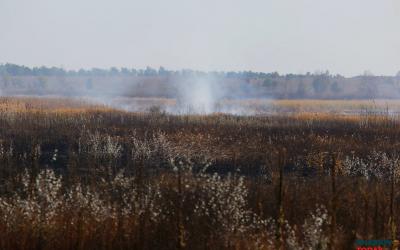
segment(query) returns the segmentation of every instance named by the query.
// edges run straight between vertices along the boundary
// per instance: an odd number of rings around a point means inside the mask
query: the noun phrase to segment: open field
[[[295,99],[286,100],[282,99],[254,98],[245,98],[243,99],[223,99],[211,104],[215,113],[228,113],[238,115],[270,115],[283,114],[314,113],[347,114],[345,115],[360,114],[383,114],[396,115],[400,113],[400,101],[396,99],[357,100],[339,100]],[[178,114],[186,114],[191,112],[190,107],[180,107],[175,98],[170,98],[132,97],[117,97],[111,98],[106,101],[100,99],[86,98],[88,100],[114,107],[127,111],[142,112],[148,111],[157,106],[162,111]]]
[[[400,101],[392,99],[360,100],[333,100],[299,99],[283,100],[247,98],[245,99],[223,99],[219,101],[210,103],[213,107],[214,113],[225,113],[237,115],[273,115],[288,114],[311,113],[321,113],[345,115],[372,114],[397,116],[400,112]],[[20,96],[16,97],[0,97],[0,109],[5,109],[19,111],[51,111],[65,109],[72,109],[76,110],[80,109],[117,109],[132,112],[147,112],[157,110],[161,112],[165,111],[174,114],[188,114],[191,107],[179,107],[177,99],[173,98],[139,97],[106,97],[100,98],[88,97],[70,98],[63,96]],[[197,113],[201,114],[201,110]]]
[[[174,115],[155,110],[148,112],[129,112],[89,102],[62,98],[0,98],[0,249],[284,249],[353,249],[356,239],[399,239],[400,199],[397,186],[399,177],[400,120],[394,111],[400,106],[399,101],[315,101],[311,100],[269,101],[267,106],[277,110],[268,115],[238,116],[218,113],[209,115]],[[251,108],[261,101],[248,101]],[[355,112],[364,109],[383,112]]]

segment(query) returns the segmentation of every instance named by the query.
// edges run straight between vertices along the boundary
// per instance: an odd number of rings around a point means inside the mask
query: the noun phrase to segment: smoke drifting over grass
[[[177,99],[176,112],[183,113],[208,114],[218,112],[218,103],[222,100],[225,95],[224,90],[217,82],[214,78],[208,77],[199,77],[190,79],[178,84],[178,90]]]
[[[250,106],[251,100],[255,101],[254,94],[258,90],[249,84],[241,83],[228,83],[218,76],[204,75],[197,75],[191,76],[172,78],[164,85],[160,84],[159,87],[169,87],[164,93],[165,97],[160,97],[160,93],[162,89],[153,88],[151,84],[147,85],[129,84],[123,87],[115,88],[109,91],[107,89],[112,87],[105,85],[100,89],[92,89],[87,97],[94,102],[107,105],[111,107],[134,112],[164,112],[172,114],[205,114],[222,113],[238,115],[250,115],[258,113],[262,109],[255,110],[253,101]],[[260,102],[264,107],[269,104],[271,98],[265,98]],[[143,95],[143,88],[146,88],[146,95]],[[125,95],[130,92],[131,98]]]

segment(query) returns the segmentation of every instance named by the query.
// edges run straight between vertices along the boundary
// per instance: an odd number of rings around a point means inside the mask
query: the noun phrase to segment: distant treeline
[[[8,64],[0,64],[0,75],[19,76],[204,76],[208,75],[213,76],[237,78],[252,78],[278,77],[279,73],[275,72],[271,73],[256,72],[250,71],[242,71],[238,72],[232,71],[227,72],[217,71],[206,72],[187,69],[177,70],[179,71],[168,70],[163,67],[159,67],[159,69],[155,69],[149,66],[144,69],[125,68],[125,67],[120,68],[112,67],[109,69],[94,68],[90,69],[68,70],[57,67],[48,67],[44,66],[31,68],[26,66],[7,63]],[[297,76],[291,74],[287,76]]]
[[[77,70],[67,70],[56,67],[29,67],[6,63],[8,64],[0,64],[0,90],[2,95],[14,95],[18,94],[27,95],[37,94],[44,95],[48,94],[55,95],[116,95],[133,97],[162,97],[175,98],[183,84],[189,83],[198,79],[212,79],[212,84],[219,84],[224,90],[225,98],[267,98],[290,99],[306,98],[327,99],[361,99],[400,98],[400,72],[395,76],[375,76],[367,72],[359,76],[349,77],[330,74],[328,71],[302,74],[288,74],[282,75],[276,72],[268,73],[247,71],[233,72],[225,72],[219,71],[209,72],[190,70],[186,69],[177,71],[168,70],[162,67],[156,69],[149,67],[145,69],[112,68],[108,69],[95,68],[88,70],[83,69]]]

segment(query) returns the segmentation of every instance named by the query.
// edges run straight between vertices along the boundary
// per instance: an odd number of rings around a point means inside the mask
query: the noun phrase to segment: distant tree
[[[277,84],[278,84],[277,81],[273,80],[270,78],[265,78],[263,82],[263,86],[269,89],[272,89],[276,88]]]
[[[91,78],[88,78],[86,81],[85,85],[87,90],[91,90],[93,87],[93,83]]]
[[[144,72],[144,75],[147,76],[156,76],[157,74],[157,70],[154,69],[148,66],[147,66]]]
[[[293,79],[297,77],[295,74],[286,74],[285,77],[288,81],[289,80]]]
[[[42,92],[47,89],[47,79],[43,76],[39,76],[36,81],[35,84],[35,86],[36,90]]]
[[[10,84],[10,77],[7,75],[3,75],[2,80],[2,84],[4,88],[8,88]]]
[[[274,78],[278,78],[280,76],[278,72],[273,72],[267,75],[271,76],[270,77]]]
[[[165,76],[169,74],[169,70],[168,72],[164,67],[160,66],[158,71],[158,75],[161,76]]]
[[[18,78],[13,78],[12,80],[11,78],[11,83],[12,87],[16,88],[21,87],[23,87],[24,83],[23,80],[22,80]]]
[[[366,70],[363,74],[361,78],[362,80],[362,84],[360,89],[362,97],[372,99],[376,98],[378,90],[376,84],[375,79],[376,79],[372,73],[370,71]]]
[[[140,76],[144,76],[144,70],[142,69],[138,69],[137,71],[137,75]]]
[[[393,85],[397,82],[395,81],[396,79],[397,78],[389,77],[384,77],[383,80],[384,78],[384,83],[385,83],[389,85]]]
[[[305,85],[303,81],[301,80],[300,80],[298,85],[297,88],[295,95],[295,98],[304,98],[306,96],[307,92],[306,86]]]
[[[85,76],[89,74],[89,72],[83,69],[79,69],[78,74],[78,75],[83,76]]]
[[[97,76],[106,76],[108,75],[108,71],[103,69],[97,68],[92,68],[90,74],[90,75]]]
[[[136,76],[138,75],[138,71],[136,69],[132,69],[130,70],[131,74],[131,75]]]
[[[193,70],[187,69],[182,69],[181,71],[181,75],[184,76],[188,77],[193,76],[195,75]]]
[[[395,79],[394,83],[399,90],[400,92],[400,71],[398,71],[396,75],[394,81]]]
[[[109,74],[115,76],[119,74],[121,72],[115,67],[111,67],[109,72],[111,73]]]
[[[365,70],[363,73],[363,77],[371,77],[375,75],[369,70]]]
[[[121,67],[121,74],[126,75],[130,75],[131,71],[130,73],[129,69],[123,67],[122,69]]]
[[[66,73],[67,76],[76,76],[77,74],[78,73],[74,70],[68,70]]]
[[[312,84],[313,88],[315,92],[315,93],[320,94],[324,92],[327,88],[329,83],[329,79],[324,75],[317,75],[319,76],[315,76],[313,81]]]
[[[226,73],[226,77],[229,78],[238,78],[240,75],[241,74],[233,71],[230,71]]]
[[[334,94],[338,94],[341,90],[337,81],[333,82],[333,83],[330,88],[331,90]]]
[[[44,66],[43,66],[39,68],[39,75],[44,76],[50,75],[51,74],[51,70],[48,68]]]
[[[49,69],[49,75],[56,76],[64,76],[66,75],[66,71],[62,68],[53,67]]]
[[[321,70],[317,70],[314,72],[314,76],[319,76],[319,77],[321,76],[330,77],[330,73],[327,69],[326,71]]]
[[[2,71],[3,72],[11,76],[27,75],[31,75],[32,74],[31,69],[25,66],[21,66],[14,64],[12,64],[8,63],[4,65]]]

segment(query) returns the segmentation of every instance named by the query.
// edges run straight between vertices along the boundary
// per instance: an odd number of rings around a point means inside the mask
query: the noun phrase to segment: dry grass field
[[[399,177],[400,120],[394,112],[355,112],[361,110],[396,110],[400,105],[397,101],[318,101],[308,100],[274,101],[268,105],[276,110],[275,114],[240,116],[219,113],[208,115],[173,115],[156,110],[151,112],[129,112],[89,102],[62,98],[10,98],[0,98],[0,249],[355,249],[356,239],[399,239],[400,199],[397,186]]]
[[[212,104],[216,113],[229,113],[239,115],[278,115],[287,114],[310,113],[321,113],[354,115],[363,114],[384,114],[397,115],[400,111],[400,101],[395,99],[358,100],[331,100],[299,99],[263,99],[250,98],[246,99],[224,99],[218,102]],[[148,111],[155,107],[167,112],[183,114],[187,113],[185,108],[180,108],[181,113],[177,107],[177,100],[173,98],[139,98],[117,97],[112,98],[108,101],[94,99],[97,103],[101,103],[127,111],[142,112]]]

